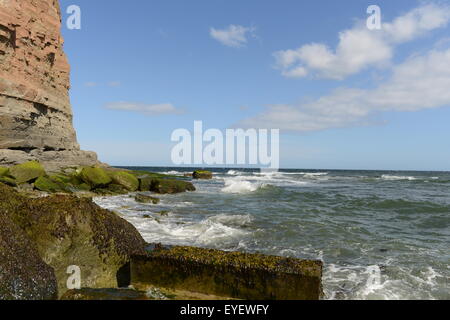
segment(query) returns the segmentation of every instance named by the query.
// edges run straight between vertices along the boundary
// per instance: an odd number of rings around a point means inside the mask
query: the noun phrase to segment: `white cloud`
[[[150,116],[162,115],[167,114],[180,114],[184,112],[176,107],[169,103],[161,104],[149,104],[129,102],[114,102],[112,103],[105,104],[105,108],[113,110],[117,110],[135,112],[141,113]]]
[[[121,86],[121,82],[119,81],[112,81],[108,83],[108,86],[111,87],[119,87]]]
[[[365,125],[373,123],[373,118],[379,116],[383,112],[391,111],[410,112],[439,107],[450,106],[450,49],[438,51],[433,50],[424,55],[412,57],[403,63],[393,68],[392,76],[384,83],[373,89],[340,88],[328,95],[308,103],[288,105],[272,105],[264,112],[252,118],[242,121],[238,126],[256,128],[276,128],[284,130],[303,132],[345,127]]]
[[[250,27],[245,27],[238,25],[231,25],[227,28],[223,29],[219,29],[211,28],[210,31],[210,36],[224,45],[231,47],[241,47],[246,45],[248,41],[248,36],[254,36],[254,28]]]
[[[88,87],[92,88],[97,86],[97,83],[95,82],[87,82],[84,84],[87,88]]]
[[[333,79],[342,79],[350,75],[357,73],[370,66],[380,66],[390,63],[396,45],[413,40],[435,29],[445,27],[450,19],[450,7],[436,4],[428,4],[412,10],[389,23],[384,23],[381,30],[369,30],[364,23],[360,22],[351,29],[340,32],[338,46],[333,50],[323,43],[313,43],[304,45],[298,49],[281,51],[274,53],[277,65],[284,76],[298,78],[310,75]]]

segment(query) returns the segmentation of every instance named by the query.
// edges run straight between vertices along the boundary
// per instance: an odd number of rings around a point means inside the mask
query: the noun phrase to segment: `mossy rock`
[[[137,194],[135,197],[135,201],[141,203],[149,203],[158,204],[160,203],[160,199],[153,197],[141,194]]]
[[[79,176],[83,181],[84,182],[88,184],[94,188],[102,187],[106,186],[112,182],[112,180],[109,176],[104,169],[96,167],[86,167],[81,170]]]
[[[9,169],[9,175],[15,178],[17,184],[33,181],[42,176],[46,174],[44,169],[40,163],[36,161],[30,161],[25,163],[14,166]]]
[[[193,184],[189,182],[185,181],[178,180],[164,179],[153,179],[150,186],[150,191],[161,194],[173,194],[180,193],[188,191],[194,191],[196,190]]]
[[[116,289],[101,289],[84,288],[80,289],[76,289],[67,291],[59,300],[74,301],[106,301],[129,300],[152,300],[146,296],[146,292],[129,289],[122,288]]]
[[[211,171],[201,170],[196,170],[198,171],[194,171],[192,176],[193,176],[194,179],[212,179],[213,175]]]
[[[14,187],[18,186],[17,185],[16,181],[12,178],[5,176],[1,177],[0,178],[0,183],[2,183],[9,186]]]
[[[113,171],[109,173],[113,183],[122,186],[129,191],[133,192],[139,189],[139,182],[138,178],[130,173],[123,171]]]
[[[85,192],[91,191],[91,186],[85,183],[81,183],[83,184],[76,185],[75,188],[74,186],[75,190],[80,191],[87,191]]]
[[[59,192],[68,192],[68,188],[61,183],[59,183],[49,178],[44,176],[45,177],[40,177],[36,180],[34,184],[34,188],[40,191],[52,193]]]
[[[116,194],[124,194],[128,193],[129,190],[128,190],[123,186],[119,184],[111,183],[108,187],[107,189],[112,192]]]
[[[25,198],[21,197],[13,188],[0,184],[0,300],[49,300],[57,298],[57,281],[54,270],[47,264],[43,260],[35,243],[31,239],[21,224],[31,222],[27,220],[28,208],[21,208],[27,205]]]
[[[148,177],[144,177],[139,179],[140,184],[139,187],[139,191],[150,191],[150,189],[152,182],[154,179],[155,178]]]
[[[0,177],[2,177],[8,175],[9,171],[9,169],[4,167],[0,167]]]
[[[70,176],[62,174],[53,174],[55,175],[50,175],[49,178],[54,181],[64,184],[72,184],[73,180],[74,179]]]
[[[66,195],[55,195],[33,199],[22,196],[12,188],[0,184],[0,269],[7,265],[7,280],[11,278],[11,283],[19,285],[16,289],[20,294],[23,285],[28,291],[28,282],[22,285],[25,280],[29,281],[31,293],[23,297],[42,299],[53,296],[56,291],[52,286],[51,274],[56,277],[59,296],[67,292],[67,267],[72,265],[81,266],[81,286],[91,288],[114,288],[118,286],[128,286],[129,282],[126,267],[132,255],[145,254],[145,242],[137,230],[129,223],[115,214],[98,206],[89,199]],[[4,226],[2,217],[4,213],[10,214],[11,223]],[[0,275],[0,300],[5,283],[5,279]],[[25,241],[19,233],[20,229],[29,241]],[[35,248],[37,252],[34,256],[29,252]],[[17,261],[22,263],[15,266]],[[39,255],[43,261],[39,261]]]

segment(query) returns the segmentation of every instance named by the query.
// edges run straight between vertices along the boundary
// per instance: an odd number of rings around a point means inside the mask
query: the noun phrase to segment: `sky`
[[[377,0],[318,0],[312,1],[276,0],[148,0],[61,0],[65,49],[71,65],[71,98],[74,114],[74,123],[82,149],[96,151],[101,161],[118,166],[171,166],[172,132],[180,127],[193,131],[194,121],[201,120],[205,129],[212,128],[223,130],[230,128],[280,129],[280,163],[282,168],[327,169],[418,170],[450,170],[450,5],[447,1]],[[72,4],[81,8],[81,30],[69,30],[65,24],[70,15],[65,11]],[[381,29],[371,30],[367,26],[369,5],[377,5],[381,10]]]

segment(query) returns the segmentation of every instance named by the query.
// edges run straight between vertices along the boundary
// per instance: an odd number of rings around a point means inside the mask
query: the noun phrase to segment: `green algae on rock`
[[[34,180],[46,174],[44,168],[39,162],[35,161],[30,161],[22,164],[16,165],[10,168],[9,169],[9,175],[15,178],[17,184],[29,182]]]
[[[89,199],[65,195],[55,195],[33,199],[22,196],[13,189],[0,183],[0,212],[10,212],[12,220],[19,230],[23,230],[43,261],[54,269],[58,286],[58,292],[60,296],[66,291],[67,267],[73,265],[80,266],[82,274],[82,286],[91,288],[114,287],[127,282],[127,275],[123,268],[129,263],[131,255],[144,254],[145,241],[134,227],[126,221],[110,211],[100,208]],[[12,257],[5,257],[12,261]]]
[[[180,193],[188,191],[195,191],[196,189],[192,183],[185,181],[180,180],[164,179],[153,179],[150,185],[150,191],[161,194],[173,194]]]
[[[84,167],[81,171],[79,176],[83,181],[84,182],[95,188],[99,187],[103,187],[106,186],[112,182],[112,180],[109,175],[108,175],[104,169],[96,167]]]
[[[147,203],[158,204],[160,203],[160,199],[154,197],[141,194],[137,194],[134,199],[138,202],[141,203]]]
[[[4,167],[0,167],[0,177],[2,177],[8,175],[9,171],[9,169]]]
[[[144,256],[133,256],[131,262],[131,284],[136,288],[141,289],[151,286],[181,290],[187,290],[200,293],[240,299],[269,300],[313,300],[320,299],[322,295],[321,279],[322,275],[322,261],[304,260],[263,255],[223,251],[190,247],[173,247],[169,249],[157,249]]]
[[[197,170],[195,171],[194,171],[192,176],[193,176],[194,179],[212,179],[213,175],[211,171],[203,170]]]
[[[25,231],[18,222],[24,219],[16,212],[23,204],[23,199],[16,191],[0,183],[0,300],[45,300],[57,298],[57,280],[53,269],[42,260],[36,246],[31,240]]]
[[[17,187],[17,185],[16,181],[12,178],[7,176],[2,176],[4,177],[0,177],[0,183],[2,183],[12,187]]]
[[[37,179],[34,184],[34,188],[40,191],[51,193],[60,192],[69,192],[69,190],[61,183],[54,181],[48,177],[42,176]]]
[[[59,300],[74,301],[72,300],[81,301],[88,301],[92,300],[99,301],[105,301],[128,300],[152,300],[145,294],[147,293],[130,289],[118,288],[99,289],[85,288],[80,289],[76,289],[67,291]]]
[[[113,183],[122,186],[129,191],[133,192],[139,189],[139,180],[135,176],[130,173],[123,171],[113,171],[109,173]]]

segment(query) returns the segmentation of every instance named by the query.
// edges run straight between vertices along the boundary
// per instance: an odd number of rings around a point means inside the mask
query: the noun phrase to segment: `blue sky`
[[[450,12],[444,0],[429,2],[405,0],[387,1],[347,0],[343,1],[201,0],[128,0],[61,0],[62,11],[74,3],[82,9],[82,30],[69,30],[63,26],[65,49],[71,65],[71,99],[74,111],[74,123],[82,149],[97,151],[101,160],[114,165],[170,166],[171,132],[179,127],[193,130],[193,120],[202,120],[205,128],[279,128],[281,132],[281,167],[327,169],[450,170],[450,34],[449,30]],[[382,30],[367,30],[367,7],[373,3],[382,8]]]

